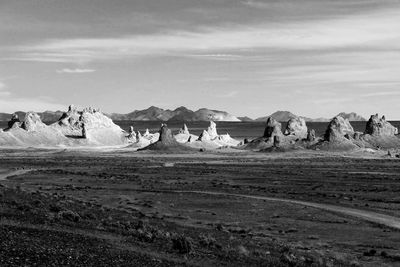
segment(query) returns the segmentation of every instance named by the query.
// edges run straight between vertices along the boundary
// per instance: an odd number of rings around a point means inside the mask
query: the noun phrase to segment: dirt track
[[[358,218],[368,221],[383,225],[396,229],[400,229],[400,218],[379,213],[362,210],[332,205],[326,204],[316,203],[304,201],[300,201],[291,199],[287,199],[266,197],[251,195],[235,194],[231,194],[222,192],[200,191],[172,191],[178,193],[190,193],[210,195],[227,196],[237,197],[271,201],[284,202],[298,205],[307,206],[320,209],[352,216]]]
[[[0,172],[0,181],[2,180],[6,180],[7,178],[12,176],[21,175],[29,172],[33,170],[31,169],[21,169],[13,171]]]
[[[269,262],[275,267],[279,261],[283,266],[306,262],[347,266],[353,261],[363,266],[392,266],[400,262],[400,198],[400,168],[398,161],[383,159],[330,157],[299,157],[295,159],[258,154],[252,157],[201,154],[200,156],[190,154],[171,157],[157,154],[121,155],[69,152],[45,153],[41,158],[16,155],[2,158],[0,172],[0,197],[3,201],[0,215],[6,219],[2,233],[4,249],[0,251],[6,259],[15,259],[8,247],[16,247],[20,252],[17,256],[21,259],[27,249],[33,250],[32,257],[54,246],[55,240],[60,240],[59,248],[49,254],[49,262],[61,262],[55,255],[76,256],[75,267],[89,262],[79,257],[83,250],[99,257],[105,255],[100,262],[109,263],[120,258],[133,257],[145,266],[149,257],[156,259],[156,265],[182,263],[190,264],[205,260],[204,265],[257,266]],[[181,233],[192,240],[194,253],[185,255],[186,259],[173,248],[171,238]],[[98,231],[102,231],[113,240],[119,240],[121,249],[115,250],[115,243],[111,242],[105,251],[97,248],[108,240],[88,238],[78,249],[70,238],[93,237]],[[139,251],[143,246],[143,251],[160,251],[155,254],[147,253],[133,256],[132,251]],[[69,226],[65,232],[54,231]],[[125,249],[130,252],[124,256]],[[22,228],[17,225],[29,225]]]

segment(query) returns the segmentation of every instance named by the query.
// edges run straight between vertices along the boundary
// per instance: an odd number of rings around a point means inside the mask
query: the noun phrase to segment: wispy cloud
[[[363,97],[371,97],[388,96],[396,96],[400,95],[400,91],[387,91],[383,92],[375,92],[367,93],[360,95]]]
[[[65,73],[70,74],[79,74],[88,73],[92,73],[96,71],[95,69],[85,69],[77,68],[73,69],[67,68],[63,68],[65,69],[56,70],[57,73],[61,74]]]
[[[19,97],[12,97],[8,95],[3,98],[0,98],[0,112],[4,112],[11,113],[20,110],[29,111],[33,111],[56,110],[61,110],[65,109],[65,105],[58,104],[48,100],[44,97],[29,98]],[[0,94],[1,96],[1,91]]]
[[[3,97],[11,95],[11,92],[4,90],[5,88],[6,90],[6,84],[0,80],[0,97]]]
[[[230,92],[229,92],[222,94],[217,95],[218,98],[233,98],[237,96],[239,92],[237,91],[232,91]]]
[[[269,3],[253,0],[245,0],[241,2],[243,4],[250,7],[259,8],[265,8],[270,7],[270,4]]]
[[[167,55],[172,56],[193,56],[214,59],[229,59],[236,58],[240,54],[250,53],[260,49],[270,50],[275,49],[312,51],[326,49],[336,49],[354,47],[396,49],[400,48],[400,26],[398,22],[399,12],[388,10],[381,10],[373,13],[354,16],[344,16],[333,19],[297,22],[260,24],[256,25],[205,28],[190,32],[182,31],[152,34],[123,36],[116,38],[99,38],[57,39],[47,40],[41,43],[19,47],[16,56],[12,59],[19,60],[53,62],[88,62],[96,60],[108,60],[121,59],[126,57]],[[225,53],[232,50],[236,53]]]

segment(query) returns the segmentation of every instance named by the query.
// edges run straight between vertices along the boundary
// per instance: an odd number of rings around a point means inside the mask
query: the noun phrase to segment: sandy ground
[[[93,266],[129,266],[135,263],[146,266],[163,266],[188,265],[213,266],[217,265],[236,266],[395,266],[400,264],[400,165],[398,160],[387,158],[384,152],[368,152],[334,153],[301,151],[293,153],[257,153],[229,150],[175,154],[148,152],[135,153],[119,149],[96,150],[33,149],[29,150],[2,150],[0,168],[1,225],[0,264],[5,266],[22,265],[27,262],[43,262],[48,265]],[[12,245],[14,252],[8,250]]]

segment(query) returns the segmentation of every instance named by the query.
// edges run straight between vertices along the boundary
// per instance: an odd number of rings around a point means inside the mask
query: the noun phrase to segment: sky
[[[331,117],[343,111],[356,112],[366,117],[376,113],[384,114],[389,119],[400,119],[400,0],[154,0],[0,0],[0,112],[26,111],[65,110],[70,103],[80,107],[93,106],[105,112],[126,113],[154,105],[166,109],[174,109],[182,105],[195,110],[203,107],[227,111],[235,115],[255,118],[268,115],[278,110],[288,110],[296,114],[309,117]]]

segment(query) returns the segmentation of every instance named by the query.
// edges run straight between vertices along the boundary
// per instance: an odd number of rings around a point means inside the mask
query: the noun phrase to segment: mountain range
[[[258,118],[254,120],[245,116],[241,117],[237,117],[227,112],[202,108],[196,111],[193,111],[185,107],[179,107],[174,110],[164,109],[153,106],[143,110],[136,110],[127,114],[115,113],[106,114],[107,116],[116,121],[194,121],[231,121],[235,122],[242,121],[266,121],[270,116],[281,122],[287,122],[288,120],[298,116],[288,111],[277,111],[270,115]],[[38,113],[43,121],[52,122],[56,121],[61,117],[64,112],[62,111],[46,111]],[[353,112],[347,113],[342,112],[342,113],[337,114],[350,121],[365,121],[365,118]],[[324,118],[312,119],[306,117],[302,117],[308,122],[325,122],[331,120]],[[0,121],[7,121],[11,118],[11,114],[7,113],[0,113]],[[23,118],[25,114],[22,110],[15,113],[17,113],[20,118]]]
[[[111,119],[116,120],[148,121],[211,121],[209,120],[218,121],[241,121],[240,119],[224,111],[212,110],[204,108],[194,111],[182,106],[173,110],[166,110],[153,106],[152,106],[147,109],[143,110],[136,110],[130,113],[126,114],[121,114],[115,113],[107,114]]]
[[[289,119],[299,117],[303,118],[306,122],[328,122],[332,119],[324,118],[318,118],[314,119],[306,117],[300,116],[298,116],[294,114],[289,111],[277,111],[272,114],[268,116],[262,117],[255,119],[255,121],[267,121],[269,117],[272,117],[278,121],[283,122],[287,122]],[[366,121],[366,119],[359,115],[353,112],[349,113],[342,112],[335,116],[340,116],[351,121]]]

